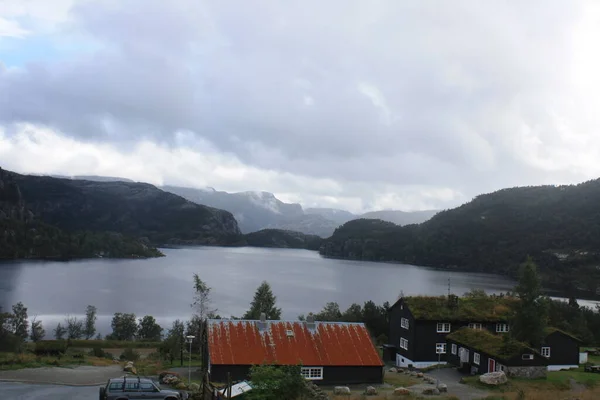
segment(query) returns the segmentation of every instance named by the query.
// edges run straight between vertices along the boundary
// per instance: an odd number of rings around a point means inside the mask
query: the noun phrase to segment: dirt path
[[[80,366],[72,368],[50,367],[25,369],[6,371],[0,371],[0,381],[9,382],[20,382],[42,384],[54,384],[80,386],[88,385],[93,386],[104,384],[109,378],[122,377],[124,374],[120,365],[113,365],[108,367]]]
[[[462,400],[471,400],[482,399],[488,396],[488,392],[472,387],[468,385],[459,383],[459,379],[463,376],[453,368],[441,368],[443,369],[432,370],[426,374],[440,380],[438,381],[447,385],[449,395],[453,395]],[[416,388],[414,386],[408,388],[412,390]],[[416,385],[417,389],[422,384]],[[429,385],[430,388],[435,385]]]

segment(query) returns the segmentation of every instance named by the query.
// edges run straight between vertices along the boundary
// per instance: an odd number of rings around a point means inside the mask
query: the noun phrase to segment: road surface
[[[21,383],[8,383],[0,382],[0,399],[5,400],[94,400],[98,400],[99,392],[98,386],[84,386],[80,387],[53,385],[23,384]]]

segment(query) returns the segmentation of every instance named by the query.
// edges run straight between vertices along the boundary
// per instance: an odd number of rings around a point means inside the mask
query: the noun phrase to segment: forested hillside
[[[140,240],[117,233],[94,233],[85,231],[73,232],[66,232],[54,226],[45,223],[41,220],[27,207],[22,195],[20,188],[15,181],[14,175],[0,169],[0,259],[42,258],[47,259],[62,259],[96,257],[156,257],[162,255],[157,249]]]
[[[492,193],[478,196],[472,201],[457,208],[440,212],[428,221],[418,225],[396,226],[387,222],[374,220],[352,220],[336,230],[332,237],[326,240],[320,251],[324,256],[380,261],[396,261],[420,265],[499,273],[515,277],[518,266],[529,254],[537,261],[546,285],[565,291],[584,291],[592,295],[600,285],[600,180],[593,180],[578,185],[526,187],[506,189]]]

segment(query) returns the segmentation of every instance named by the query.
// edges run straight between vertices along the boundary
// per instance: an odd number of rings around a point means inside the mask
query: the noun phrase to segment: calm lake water
[[[489,293],[506,292],[514,287],[514,282],[497,275],[444,271],[409,265],[325,259],[316,252],[304,250],[245,248],[188,247],[177,249],[162,249],[167,257],[145,260],[115,260],[99,259],[64,262],[21,261],[0,264],[0,305],[6,310],[20,300],[28,307],[30,315],[42,320],[48,333],[67,315],[82,316],[88,304],[96,305],[99,315],[97,326],[102,334],[110,333],[110,320],[115,312],[133,312],[139,317],[148,314],[153,315],[164,328],[169,327],[174,319],[190,319],[193,293],[192,274],[196,273],[212,287],[214,305],[222,316],[241,316],[247,309],[257,287],[264,279],[270,283],[283,313],[283,318],[296,319],[299,314],[319,311],[327,302],[336,301],[343,310],[351,304],[372,300],[378,304],[388,301],[392,304],[402,292],[407,295],[439,295],[447,293],[449,278],[452,292],[459,295],[474,288],[482,289]]]

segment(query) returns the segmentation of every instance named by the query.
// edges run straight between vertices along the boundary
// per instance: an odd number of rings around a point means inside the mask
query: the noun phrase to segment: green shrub
[[[67,343],[63,341],[40,341],[35,344],[35,347],[33,351],[35,355],[40,356],[55,356],[59,357],[65,354],[67,350]]]
[[[120,357],[121,360],[132,361],[138,361],[140,358],[140,354],[132,348],[128,348],[123,351],[123,352]]]

